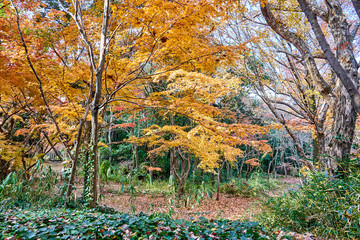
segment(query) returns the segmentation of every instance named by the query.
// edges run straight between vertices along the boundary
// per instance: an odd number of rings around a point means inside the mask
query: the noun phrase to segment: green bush
[[[336,179],[330,180],[324,173],[318,173],[310,176],[308,181],[304,185],[296,191],[290,191],[282,196],[278,197],[269,197],[265,199],[263,203],[264,209],[264,214],[259,215],[261,221],[271,227],[284,227],[288,230],[300,232],[306,232],[310,231],[321,237],[343,239],[360,239],[360,201],[360,175],[351,176],[346,179]]]
[[[129,182],[131,178],[131,172],[129,162],[123,162],[116,165],[109,165],[106,171],[106,173],[107,179],[113,181],[121,183],[129,183]]]
[[[237,182],[233,180],[229,182],[224,184],[221,188],[220,191],[223,193],[237,196],[241,194],[241,187],[239,187],[239,184],[235,183]]]
[[[102,180],[107,180],[108,178],[108,174],[110,167],[110,161],[108,160],[106,160],[102,162],[100,166],[99,173],[100,171],[100,176]]]
[[[280,184],[279,181],[278,181],[274,179],[267,179],[267,176],[263,175],[265,174],[256,173],[252,175],[252,176],[247,183],[251,192],[252,196],[257,196],[267,191],[278,189]]]
[[[229,182],[225,183],[221,186],[220,191],[222,193],[236,196],[249,197],[256,197],[265,192],[268,191],[276,189],[279,185],[277,181],[273,179],[268,180],[267,177],[264,176],[260,174],[253,174],[249,180],[247,181],[244,179],[234,179]]]

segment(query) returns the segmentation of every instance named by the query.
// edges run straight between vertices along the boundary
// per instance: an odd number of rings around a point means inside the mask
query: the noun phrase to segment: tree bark
[[[89,174],[90,168],[89,170],[89,165],[85,163],[89,162],[90,155],[89,152],[91,149],[88,148],[90,141],[91,127],[90,122],[87,121],[85,124],[85,130],[86,130],[84,134],[84,140],[83,140],[85,148],[84,152],[84,156],[82,160],[84,169],[83,170],[84,174],[83,183],[83,196],[85,196],[89,180]]]
[[[261,4],[261,12],[269,26],[279,35],[284,39],[292,44],[299,50],[303,57],[305,62],[306,67],[317,89],[327,102],[329,106],[334,106],[335,97],[333,93],[332,94],[332,89],[330,85],[324,80],[317,66],[314,58],[309,48],[304,41],[304,40],[299,37],[294,33],[285,28],[281,22],[277,19],[275,17],[272,13],[268,5],[269,4]]]
[[[95,91],[94,98],[91,104],[91,117],[92,115],[91,124],[91,133],[92,157],[93,165],[92,196],[92,200],[89,207],[94,207],[97,205],[98,193],[98,146],[99,124],[99,113],[100,101],[102,94],[102,79],[105,66],[107,34],[108,30],[109,14],[109,0],[104,1],[103,19],[100,45],[100,53],[98,66],[95,70]]]
[[[182,197],[185,192],[185,186],[186,180],[189,174],[191,165],[190,160],[188,155],[187,159],[181,152],[180,149],[176,149],[176,151],[181,160],[181,169],[180,176],[176,169],[176,165],[173,165],[173,172],[177,182],[178,186],[178,194],[177,192],[178,197]]]
[[[329,175],[334,175],[337,168],[342,172],[347,172],[347,168],[344,164],[349,157],[354,134],[356,115],[356,110],[360,110],[360,95],[358,91],[358,75],[357,77],[358,66],[354,56],[351,42],[353,38],[350,32],[346,18],[342,11],[339,1],[333,0],[326,0],[328,11],[324,14],[313,11],[314,7],[309,5],[306,0],[297,0],[301,8],[308,20],[323,52],[326,60],[331,67],[338,78],[335,82],[335,94],[333,94],[333,89],[328,85],[323,80],[312,55],[304,41],[295,34],[284,28],[272,14],[266,3],[261,6],[262,12],[266,20],[273,30],[286,40],[293,44],[301,53],[305,61],[307,70],[310,72],[311,78],[330,107],[334,109],[331,144],[329,144],[331,157],[327,162],[327,167],[329,171]],[[336,57],[333,52],[318,22],[316,14],[324,20],[328,24],[336,46]],[[325,137],[323,131],[318,131],[318,144],[322,144],[320,151],[325,152],[325,148],[323,144]],[[336,163],[340,161],[340,166]]]
[[[335,172],[336,166],[340,176],[345,177],[348,171],[348,162],[354,137],[356,120],[356,107],[353,102],[355,101],[352,97],[351,93],[344,83],[344,81],[339,74],[337,74],[341,82],[337,79],[335,91],[338,97],[336,104],[336,109],[332,128],[331,153],[332,157],[339,165],[333,164],[327,167],[332,171]],[[352,42],[353,37],[350,31],[350,27],[345,16],[344,15],[339,1],[329,0],[327,5],[329,14],[328,24],[335,43],[337,47],[336,54],[336,64],[340,66],[342,71],[346,73],[348,78],[354,86],[357,94],[359,94],[357,90],[359,86],[358,69],[359,67],[354,55]]]
[[[221,174],[222,170],[224,166],[225,162],[223,162],[221,166],[218,170],[217,183],[217,190],[216,201],[219,201],[220,199],[220,190]]]
[[[360,0],[352,0],[352,3],[357,14],[360,20]]]
[[[71,173],[70,176],[66,191],[66,198],[68,198],[69,199],[71,195],[76,173],[76,170],[80,152],[81,147],[82,143],[82,139],[81,141],[83,129],[86,122],[86,119],[88,115],[89,111],[89,104],[86,108],[83,118],[81,119],[80,120],[77,137],[76,141],[75,154],[72,163]],[[91,98],[91,92],[89,95],[89,98]]]
[[[302,10],[305,14],[309,22],[327,61],[342,83],[342,84],[349,95],[354,108],[358,111],[360,110],[360,94],[358,90],[358,79],[354,83],[353,71],[349,72],[346,71],[332,51],[330,46],[317,20],[315,13],[311,9],[306,1],[307,0],[298,0],[299,3]],[[338,1],[332,1],[328,0],[329,16],[329,27],[333,30],[332,35],[337,43],[338,55],[339,59],[346,58],[341,62],[350,62],[353,64],[357,65],[356,61],[353,61],[353,51],[346,51],[351,55],[345,55],[341,54],[342,50],[349,49],[349,45],[352,46],[351,42],[351,38],[347,39],[347,35],[350,36],[349,27]],[[346,99],[339,101],[346,105]]]
[[[112,134],[113,118],[113,114],[111,106],[110,106],[109,110],[110,112],[110,116],[108,134],[109,151],[109,162],[111,163],[113,159],[112,156]]]
[[[139,159],[137,151],[137,145],[134,143],[132,143],[133,159],[133,168],[138,168],[139,164]],[[136,113],[135,113],[132,120],[134,124],[136,127]],[[138,135],[136,136],[135,129],[135,127],[132,129],[132,133],[134,137],[138,137],[139,137]],[[150,166],[151,168],[151,164],[150,162]]]
[[[175,171],[176,171],[176,167],[175,166],[177,163],[176,155],[175,150],[175,148],[171,148],[170,151],[170,176],[175,176],[174,170]],[[172,126],[175,124],[174,121],[174,115],[171,115],[170,118],[170,122]],[[174,140],[174,136],[172,135],[170,136],[171,140]]]

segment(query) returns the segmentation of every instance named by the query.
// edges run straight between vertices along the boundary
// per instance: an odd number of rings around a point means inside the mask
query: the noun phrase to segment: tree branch
[[[329,43],[328,43],[324,34],[317,20],[316,16],[309,6],[306,0],[298,0],[298,1],[310,24],[314,33],[315,33],[317,39],[327,61],[338,77],[346,89],[351,99],[353,105],[358,113],[360,110],[360,95],[354,83],[351,79],[347,72],[342,66],[331,49]]]

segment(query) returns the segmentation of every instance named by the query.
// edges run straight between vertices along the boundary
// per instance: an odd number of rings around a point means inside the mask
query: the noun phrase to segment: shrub
[[[236,196],[240,194],[241,190],[241,188],[236,184],[237,183],[233,180],[229,182],[224,184],[221,188],[220,191],[223,193],[232,195],[236,195]]]
[[[100,171],[100,176],[102,180],[107,180],[108,178],[108,172],[110,168],[110,161],[108,160],[106,160],[102,162],[100,166],[99,173]]]
[[[308,181],[304,185],[296,191],[290,191],[282,196],[278,197],[269,197],[264,200],[263,204],[265,212],[260,217],[261,221],[271,227],[284,227],[289,230],[301,232],[311,231],[319,236],[327,238],[354,239],[359,239],[360,235],[360,228],[359,224],[360,216],[360,206],[359,202],[360,194],[360,175],[351,176],[347,179],[336,179],[330,180],[324,173],[318,173],[310,176]]]
[[[234,179],[231,181],[224,184],[220,189],[221,192],[227,194],[236,196],[249,197],[255,197],[267,191],[275,189],[279,186],[276,180],[272,179],[268,180],[267,177],[264,176],[260,174],[253,174],[250,179],[246,181],[243,179]]]

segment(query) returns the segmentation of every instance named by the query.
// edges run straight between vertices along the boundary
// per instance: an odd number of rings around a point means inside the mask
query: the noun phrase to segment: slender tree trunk
[[[7,161],[2,159],[0,154],[0,182],[2,182],[7,176],[9,172],[10,166],[10,162],[12,161]]]
[[[150,164],[150,167],[152,167],[154,166],[154,155],[152,154],[150,154],[150,160],[149,158],[150,162],[149,166]],[[153,180],[153,171],[149,171],[149,175],[151,179],[152,182]]]
[[[174,171],[176,171],[176,167],[175,167],[177,159],[176,157],[175,148],[171,148],[170,151],[170,175],[175,176]],[[174,124],[174,117],[172,114],[170,117],[170,122],[173,127]],[[172,135],[170,137],[172,141],[174,138],[174,136]]]
[[[133,159],[133,168],[138,168],[139,164],[139,160],[137,150],[137,145],[134,143],[132,143]],[[135,126],[132,130],[132,133],[134,137],[138,137],[140,136],[136,136],[135,129],[136,131]],[[134,114],[133,117],[133,123],[136,124],[136,114]]]
[[[279,151],[276,151],[275,156],[272,157],[272,159],[269,164],[268,169],[268,180],[270,180],[271,165],[272,165],[275,160],[275,163],[277,158],[278,152]]]
[[[241,176],[243,168],[245,160],[246,159],[242,159],[242,160],[239,172],[241,178],[242,174]]]
[[[217,190],[216,201],[219,201],[220,199],[220,189],[221,175],[221,170],[220,168],[218,173],[217,180]]]
[[[226,178],[228,182],[232,177],[232,171],[231,166],[229,162],[226,162],[227,174]]]
[[[92,203],[91,201],[90,207],[95,207],[97,203],[98,197],[98,145],[99,123],[99,112],[100,102],[102,94],[102,82],[103,74],[105,67],[105,62],[107,47],[106,49],[107,40],[108,24],[110,16],[109,14],[110,4],[110,0],[105,0],[104,3],[103,18],[100,43],[100,48],[99,61],[98,66],[95,71],[95,91],[94,98],[91,104],[91,117],[92,115],[91,124],[91,143],[93,150],[92,149],[93,172]]]
[[[191,174],[195,175],[198,168],[197,167],[199,163],[199,161],[198,163],[199,159],[195,157],[194,159],[193,172],[192,170],[193,173]]]
[[[108,135],[109,151],[109,162],[111,163],[113,159],[112,154],[112,134],[113,118],[113,114],[111,106],[109,107],[110,113],[110,122],[108,131]]]
[[[76,142],[76,146],[74,158],[72,162],[71,174],[70,175],[69,182],[67,186],[66,197],[69,198],[70,198],[72,191],[72,190],[74,183],[76,173],[76,169],[79,157],[80,150],[82,142],[81,140],[83,128],[86,120],[85,120],[87,116],[87,110],[86,112],[83,119],[80,120],[79,128]]]
[[[176,163],[177,159],[176,157],[175,148],[171,148],[173,149],[170,149],[170,175],[175,176],[174,171],[176,171],[176,165],[177,165]]]
[[[90,122],[86,122],[85,125],[86,133],[85,131],[84,138],[84,144],[85,148],[84,152],[84,156],[82,160],[82,164],[84,168],[83,170],[84,174],[83,183],[83,196],[85,196],[87,190],[87,186],[89,186],[89,180],[90,182],[89,175],[90,171],[88,162],[90,161],[90,156],[89,151],[91,151],[88,146],[89,146],[90,141],[91,127]]]
[[[185,184],[186,178],[184,178],[186,169],[185,171],[186,166],[185,162],[185,158],[181,158],[181,178],[179,180],[179,185],[178,183],[179,189],[178,193],[179,197],[183,196],[185,192]]]
[[[217,190],[216,201],[219,201],[220,199],[220,190],[221,176],[222,170],[224,166],[225,162],[224,161],[219,169],[218,167],[217,183]]]
[[[91,122],[91,138],[92,154],[91,159],[93,167],[92,172],[93,170],[92,189],[92,200],[90,206],[91,207],[95,207],[97,203],[98,195],[98,135],[99,131],[98,114],[98,106],[95,105],[97,104],[93,104],[91,112],[92,119]]]

